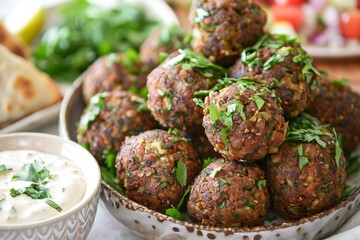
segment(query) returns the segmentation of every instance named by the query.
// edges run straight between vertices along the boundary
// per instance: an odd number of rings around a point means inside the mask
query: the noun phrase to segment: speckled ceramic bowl
[[[52,240],[75,239],[85,239],[89,232],[93,224],[95,217],[98,204],[100,188],[100,182],[101,178],[99,166],[93,156],[79,145],[69,140],[48,134],[32,133],[13,133],[15,134],[0,135],[0,151],[9,150],[34,150],[60,156],[72,161],[81,169],[86,181],[86,188],[85,193],[81,201],[71,208],[58,214],[57,216],[38,221],[19,224],[0,224],[0,239],[12,240],[54,239]]]
[[[264,240],[285,239],[283,240],[298,239],[322,239],[332,233],[338,228],[351,216],[360,209],[360,189],[358,189],[345,200],[341,202],[329,209],[313,216],[294,221],[286,221],[280,218],[270,224],[269,222],[265,222],[265,226],[254,227],[250,228],[222,228],[210,227],[177,220],[147,208],[134,202],[116,191],[103,181],[101,185],[101,197],[102,203],[111,215],[134,232],[149,239],[225,239]],[[81,87],[82,81],[80,77],[65,96],[60,113],[60,129],[61,135],[72,140],[76,140],[76,125],[85,106],[82,99]],[[360,187],[360,172],[353,175],[346,183],[353,187]]]

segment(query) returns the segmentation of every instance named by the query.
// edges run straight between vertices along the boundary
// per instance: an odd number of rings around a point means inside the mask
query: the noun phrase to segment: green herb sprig
[[[182,69],[189,71],[194,70],[201,74],[202,75],[207,78],[211,78],[216,79],[224,77],[227,72],[225,69],[220,66],[213,63],[208,59],[205,57],[199,54],[195,54],[195,53],[188,49],[179,49],[178,51],[180,54],[166,62],[164,65],[164,67],[174,66],[181,63],[182,65]]]
[[[185,164],[180,160],[177,162],[176,175],[177,181],[178,181],[181,187],[185,187],[187,178],[187,168]]]
[[[0,172],[11,171],[12,169],[13,168],[8,168],[4,165],[0,165]]]
[[[191,186],[188,186],[188,187],[184,193],[177,207],[174,207],[172,204],[171,208],[166,209],[165,213],[169,216],[179,220],[184,221],[186,220],[182,213],[180,211],[181,208],[187,195],[188,195],[191,189]]]
[[[331,138],[334,142],[335,148],[335,154],[334,158],[338,169],[340,164],[340,159],[342,151],[339,140],[334,129],[332,131],[324,131],[324,129],[330,129],[329,125],[325,124],[322,124],[315,118],[306,113],[303,113],[293,120],[289,122],[286,135],[286,141],[295,143],[302,142],[315,142],[324,148],[328,145],[319,137],[323,136],[327,136]],[[298,149],[298,153],[299,157],[304,157],[302,154],[302,150]],[[303,158],[303,164],[306,160]]]
[[[17,189],[13,189],[15,188],[10,189],[10,196],[15,197],[24,194],[28,196],[33,199],[46,199],[46,203],[51,207],[55,209],[60,212],[62,211],[61,207],[51,200],[51,196],[49,192],[49,189],[45,186],[51,178],[50,171],[39,161],[35,160],[34,163],[26,164],[24,172],[18,175],[13,176],[11,180],[19,180],[32,182],[28,187]]]
[[[88,109],[91,105],[91,109],[88,110],[90,111],[86,111],[84,117],[83,115],[79,123],[78,128],[79,134],[84,134],[88,128],[89,128],[91,123],[95,121],[97,117],[100,113],[105,107],[105,98],[109,96],[109,92],[103,92],[95,95],[91,98],[89,103],[87,107]]]

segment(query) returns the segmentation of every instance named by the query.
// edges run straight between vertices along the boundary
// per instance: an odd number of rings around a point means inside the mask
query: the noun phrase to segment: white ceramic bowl
[[[15,133],[0,136],[0,151],[9,150],[34,150],[46,153],[60,156],[74,162],[81,170],[86,180],[86,188],[85,193],[81,201],[71,208],[58,214],[57,216],[38,221],[19,224],[0,224],[0,239],[12,240],[11,239],[17,240],[22,239],[26,240],[35,239],[51,239],[55,240],[70,239],[85,239],[89,232],[93,224],[98,205],[101,178],[99,166],[93,156],[87,151],[79,145],[69,140],[48,134],[32,133]]]

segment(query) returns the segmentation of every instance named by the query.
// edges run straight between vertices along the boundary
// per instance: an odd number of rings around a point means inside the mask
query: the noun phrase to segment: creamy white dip
[[[60,156],[35,151],[23,150],[16,150],[12,151],[4,151],[0,152],[0,166],[3,165],[10,170],[0,172],[0,223],[11,224],[33,222],[49,218],[64,212],[76,205],[84,196],[86,188],[86,183],[85,178],[81,170],[71,161]],[[16,189],[28,187],[33,182],[18,180],[12,180],[12,177],[24,173],[24,168],[25,164],[34,163],[35,160],[40,161],[45,168],[47,168],[52,176],[45,186],[49,189],[52,201],[62,208],[61,213],[46,203],[46,199],[33,199],[24,194],[14,197],[10,196],[10,189]]]

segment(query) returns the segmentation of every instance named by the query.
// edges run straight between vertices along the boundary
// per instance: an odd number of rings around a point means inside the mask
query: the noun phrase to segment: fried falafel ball
[[[215,79],[218,69],[223,72],[222,68],[213,64],[208,59],[196,55],[187,49],[185,50],[180,50],[169,56],[167,60],[152,71],[148,76],[147,87],[149,92],[148,99],[148,106],[155,119],[164,127],[177,128],[180,130],[187,130],[201,125],[203,115],[201,107],[197,106],[193,100],[195,92],[200,90],[209,89],[216,83]],[[204,64],[199,68],[193,65],[193,61],[198,61],[194,64]]]
[[[326,80],[321,82],[319,94],[314,100],[310,106],[306,111],[313,116],[317,118],[323,123],[327,123],[334,127],[337,133],[343,137],[343,148],[350,151],[355,149],[360,143],[360,126],[359,122],[360,116],[360,96],[349,87],[344,80]]]
[[[241,55],[241,57],[232,68],[230,76],[235,78],[244,77],[248,77],[253,78],[256,82],[265,84],[270,88],[275,90],[277,95],[282,101],[281,105],[284,111],[285,118],[290,118],[295,117],[307,108],[318,92],[318,82],[320,78],[320,73],[312,64],[312,58],[301,46],[299,42],[295,39],[285,35],[264,35],[254,46],[244,50]]]
[[[210,164],[202,170],[200,174],[196,177],[192,187],[187,205],[187,211],[191,220],[200,224],[221,227],[249,227],[263,224],[269,205],[269,197],[266,185],[265,175],[259,167],[253,163],[238,163],[231,161],[227,161],[223,159],[218,159]]]
[[[272,202],[272,206],[275,211],[284,217],[292,219],[296,219],[313,215],[330,207],[340,201],[346,182],[346,172],[345,168],[346,162],[334,133],[310,119],[313,122],[309,124],[303,124],[302,131],[297,127],[294,128],[292,122],[289,123],[289,127],[288,140],[282,145],[277,153],[271,155],[267,161],[266,176]],[[298,138],[303,134],[304,141]]]
[[[157,123],[153,118],[151,114],[143,108],[146,104],[146,100],[126,91],[115,91],[105,92],[97,94],[91,98],[87,107],[81,116],[77,130],[77,141],[88,149],[101,165],[104,163],[104,159],[111,154],[116,156],[116,154],[119,150],[122,143],[126,136],[136,135],[143,131],[155,128],[157,127]]]
[[[83,80],[82,89],[84,100],[87,104],[91,97],[98,93],[113,90],[129,90],[133,86],[140,88],[146,86],[147,67],[140,62],[135,53],[133,54],[129,53],[125,54],[119,53],[113,53],[99,58],[92,64],[88,68],[82,75]]]
[[[195,177],[201,169],[201,163],[192,145],[179,135],[156,129],[147,131],[132,137],[127,137],[116,158],[117,180],[120,187],[125,191],[125,195],[132,200],[149,208],[163,213],[172,206],[177,206],[188,185],[192,183]]]
[[[212,61],[222,66],[228,67],[234,63],[240,54],[242,50],[256,43],[263,34],[263,28],[267,19],[266,14],[258,4],[251,0],[193,0],[190,16],[192,23],[192,38],[191,45],[195,52],[204,54]]]
[[[189,47],[184,41],[186,34],[184,30],[178,26],[173,25],[171,26],[163,26],[157,29],[155,29],[143,43],[140,48],[140,58],[143,63],[148,66],[152,69],[159,65],[161,62],[162,54],[170,54],[174,52],[179,49],[183,49]]]
[[[204,103],[204,113],[203,124],[207,137],[217,152],[219,152],[224,158],[235,161],[239,159],[251,161],[262,159],[267,154],[276,152],[285,139],[287,124],[284,119],[282,110],[278,99],[275,95],[273,91],[256,84],[250,79],[241,79],[238,83],[234,83],[216,92],[210,92]]]

